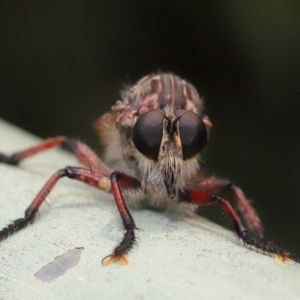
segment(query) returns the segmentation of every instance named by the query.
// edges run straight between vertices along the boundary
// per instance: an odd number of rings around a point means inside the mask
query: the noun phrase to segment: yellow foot
[[[115,262],[117,260],[119,260],[121,265],[126,265],[130,262],[129,261],[127,257],[123,255],[119,256],[116,256],[114,253],[106,257],[102,260],[102,264],[105,266],[108,266]]]
[[[290,264],[295,264],[295,261],[291,259],[290,258],[290,254],[288,253],[284,253],[282,254],[276,254],[275,256],[275,260],[278,262],[282,262]]]

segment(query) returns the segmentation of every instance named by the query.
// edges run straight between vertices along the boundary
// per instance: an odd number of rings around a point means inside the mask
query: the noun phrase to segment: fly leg
[[[251,247],[255,247],[255,248],[271,255],[275,255],[276,260],[291,263],[292,261],[300,263],[300,259],[293,255],[287,250],[276,245],[274,242],[260,239],[260,238],[250,235],[247,230],[244,226],[237,212],[230,203],[229,201],[217,195],[213,194],[209,192],[205,192],[198,190],[188,189],[183,191],[179,201],[187,202],[192,204],[203,205],[210,205],[214,204],[219,205],[222,207],[232,224],[234,229],[235,234],[243,241],[243,243]]]
[[[110,191],[110,183],[108,178],[97,172],[84,168],[70,167],[66,167],[55,172],[48,180],[36,196],[32,202],[26,210],[23,218],[19,218],[0,231],[0,241],[1,241],[21,229],[26,227],[29,223],[33,221],[36,214],[39,208],[56,184],[59,179],[66,177],[77,180],[85,182],[87,184],[106,191]]]
[[[197,189],[200,189],[201,191],[213,193],[219,193],[217,192],[228,190],[232,192],[237,202],[239,210],[245,219],[249,227],[259,239],[263,240],[265,235],[263,226],[260,219],[252,206],[242,190],[242,189],[237,186],[227,179],[223,179],[217,178],[211,177],[213,178],[208,178],[201,181],[197,184]]]
[[[76,140],[67,138],[63,136],[52,138],[44,141],[36,145],[21,151],[19,151],[11,155],[6,155],[0,152],[0,162],[12,165],[17,165],[25,159],[34,155],[53,148],[61,147],[69,151],[76,156],[77,159],[84,165],[91,168],[96,170],[103,174],[109,176],[110,172],[108,167],[104,164],[88,146]]]
[[[110,177],[111,179],[111,186],[114,199],[123,222],[123,224],[125,231],[124,236],[122,240],[115,248],[113,252],[102,260],[102,264],[107,266],[114,262],[116,259],[120,259],[121,264],[127,264],[128,261],[125,255],[133,246],[136,240],[135,235],[135,231],[137,228],[134,220],[130,212],[125,199],[122,193],[122,189],[126,189],[130,188],[136,190],[140,189],[141,185],[139,181],[133,177],[127,175],[123,173],[117,172],[113,172]]]

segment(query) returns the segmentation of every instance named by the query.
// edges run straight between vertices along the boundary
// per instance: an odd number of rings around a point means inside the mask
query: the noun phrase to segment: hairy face
[[[137,151],[137,158],[139,171],[142,177],[142,182],[146,192],[160,198],[166,196],[171,199],[177,198],[178,192],[184,188],[186,180],[192,172],[196,172],[198,166],[197,155],[187,158],[184,157],[180,132],[180,115],[178,118],[173,109],[167,108],[165,110],[157,112],[161,115],[161,132],[159,136],[159,144],[157,147],[157,154],[150,158]]]

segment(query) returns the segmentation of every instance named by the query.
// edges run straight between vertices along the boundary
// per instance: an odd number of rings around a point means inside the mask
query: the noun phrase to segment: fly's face
[[[206,144],[207,136],[207,131],[205,125],[199,116],[193,112],[181,109],[174,110],[167,106],[164,110],[152,110],[142,115],[135,124],[132,131],[133,142],[138,152],[137,154],[138,168],[143,179],[142,183],[150,194],[161,196],[167,195],[168,198],[173,199],[177,197],[179,191],[184,188],[186,180],[190,174],[197,171],[198,165],[197,156]]]

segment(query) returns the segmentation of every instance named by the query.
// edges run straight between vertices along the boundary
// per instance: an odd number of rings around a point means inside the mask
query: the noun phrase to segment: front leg
[[[129,210],[125,199],[122,193],[121,188],[125,189],[129,188],[136,189],[140,189],[141,185],[139,181],[132,177],[122,173],[118,172],[113,172],[110,177],[111,179],[111,186],[115,201],[119,212],[123,222],[125,233],[123,239],[119,244],[114,250],[112,254],[109,255],[102,260],[103,265],[108,265],[112,263],[117,259],[120,259],[121,264],[127,264],[128,261],[125,255],[133,246],[135,242],[135,230],[137,229],[133,218]]]
[[[47,181],[26,210],[23,218],[20,218],[14,221],[6,227],[0,230],[0,241],[4,240],[4,239],[23,228],[27,227],[27,224],[33,221],[39,208],[45,200],[48,195],[52,190],[58,181],[60,179],[64,177],[81,181],[87,184],[103,190],[109,192],[110,188],[109,179],[101,174],[97,172],[93,171],[89,169],[78,167],[69,167],[56,171]]]

